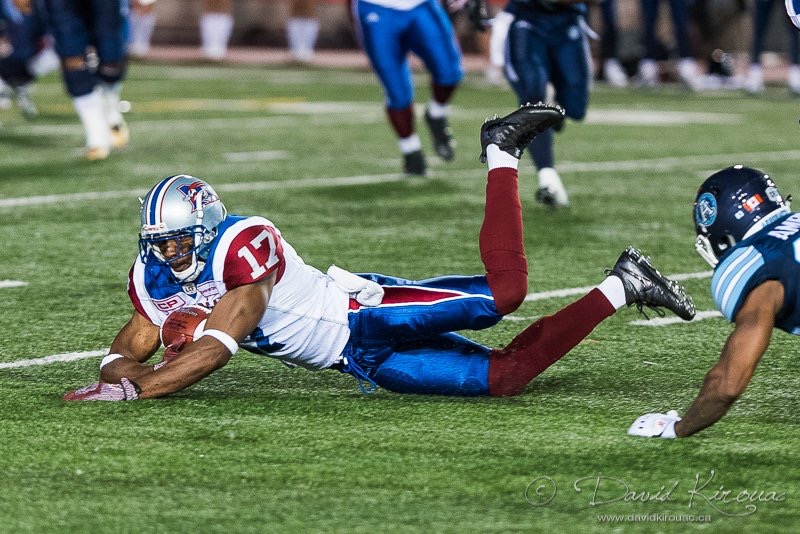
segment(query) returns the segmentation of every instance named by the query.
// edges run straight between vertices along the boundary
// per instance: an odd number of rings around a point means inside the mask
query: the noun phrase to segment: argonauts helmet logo
[[[695,222],[700,225],[708,227],[714,223],[717,217],[718,211],[716,198],[710,193],[705,193],[701,195],[696,204],[695,211]]]
[[[200,196],[202,207],[206,206],[220,199],[211,191],[203,181],[196,181],[189,184],[182,185],[177,188],[180,193],[183,194],[185,200],[191,204],[193,214],[196,210],[197,206],[197,197]]]

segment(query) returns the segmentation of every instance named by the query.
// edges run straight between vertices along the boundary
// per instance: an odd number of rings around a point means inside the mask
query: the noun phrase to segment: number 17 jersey
[[[128,292],[135,309],[159,327],[171,312],[186,305],[199,304],[212,308],[224,294],[237,287],[261,281],[275,273],[276,281],[266,310],[259,321],[258,326],[242,344],[246,349],[312,369],[326,368],[338,362],[350,335],[348,323],[349,296],[327,276],[315,268],[305,264],[275,226],[266,218],[229,215],[219,226],[199,276],[192,283],[180,283],[174,278],[168,265],[137,258],[129,274]]]

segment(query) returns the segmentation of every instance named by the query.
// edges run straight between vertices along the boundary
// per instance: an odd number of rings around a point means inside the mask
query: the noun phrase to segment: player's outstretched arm
[[[241,286],[227,292],[214,307],[207,321],[203,336],[193,343],[168,364],[135,380],[140,398],[152,398],[164,396],[181,390],[195,383],[225,365],[236,350],[236,345],[256,328],[266,309],[277,276],[273,274],[261,281]],[[217,332],[213,336],[208,332]]]
[[[141,363],[147,360],[157,351],[161,344],[159,337],[159,329],[146,318],[135,310],[131,318],[116,336],[109,350],[109,357],[113,359],[114,355],[122,355],[102,366],[100,372],[100,381],[110,383],[118,383],[123,376],[131,379],[135,379],[152,370],[152,366],[146,366]]]
[[[759,362],[769,345],[776,317],[783,303],[783,287],[778,281],[768,281],[758,287],[749,294],[744,304],[735,317],[735,328],[726,342],[719,360],[707,374],[700,392],[681,421],[676,424],[675,431],[678,437],[689,436],[716,423],[745,391]]]
[[[685,417],[681,419],[676,411],[644,414],[633,423],[627,433],[634,436],[672,438],[689,436],[716,423],[745,391],[761,358],[768,348],[777,315],[783,305],[783,287],[778,281],[767,281],[750,292],[744,304],[735,317],[735,329],[728,338],[717,363],[707,374],[700,392],[688,410]]]

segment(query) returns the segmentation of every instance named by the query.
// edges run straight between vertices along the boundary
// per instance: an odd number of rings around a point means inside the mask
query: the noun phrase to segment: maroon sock
[[[583,297],[552,315],[540,319],[523,331],[506,347],[492,351],[489,364],[489,390],[491,396],[509,396],[519,394],[529,382],[567,353],[589,334],[598,324],[614,313],[615,309],[599,289],[594,289]]]
[[[414,133],[414,118],[413,105],[403,109],[396,110],[396,109],[385,108],[390,122],[398,137],[402,139],[408,137]]]
[[[518,190],[518,173],[516,169],[508,168],[498,168],[489,171],[486,190],[486,199],[484,220],[479,235],[479,246],[481,257],[487,272],[487,280],[498,310],[503,315],[514,312],[524,300],[528,287],[527,261],[525,256],[523,238],[522,210]]]
[[[448,103],[456,89],[458,85],[440,85],[432,82],[431,86],[431,90],[434,101],[440,104],[444,105]]]

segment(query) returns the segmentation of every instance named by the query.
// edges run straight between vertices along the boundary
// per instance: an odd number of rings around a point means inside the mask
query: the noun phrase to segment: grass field
[[[132,146],[101,163],[81,161],[82,131],[57,77],[47,77],[36,89],[42,117],[28,125],[13,111],[0,112],[0,280],[26,282],[18,287],[0,287],[0,532],[673,532],[796,532],[800,521],[797,343],[778,331],[746,395],[719,424],[691,439],[674,441],[634,439],[624,433],[634,418],[647,411],[687,408],[731,328],[718,316],[691,323],[642,326],[634,310],[622,310],[514,399],[460,399],[397,395],[383,390],[364,397],[347,374],[290,370],[277,362],[240,352],[230,365],[190,389],[166,399],[128,403],[66,404],[60,395],[95,380],[99,356],[45,365],[13,364],[53,355],[103,351],[133,310],[125,292],[126,274],[137,251],[138,196],[163,176],[185,171],[211,181],[232,213],[264,215],[273,221],[308,263],[324,269],[331,264],[410,277],[482,272],[476,241],[482,216],[485,170],[478,162],[478,129],[484,117],[516,106],[512,93],[469,78],[454,100],[452,125],[460,144],[454,163],[437,163],[423,125],[420,132],[433,170],[429,179],[403,179],[394,138],[385,122],[380,91],[370,72],[283,68],[133,65],[123,96],[131,101]],[[534,171],[526,155],[520,170],[532,294],[595,285],[627,244],[639,245],[665,273],[701,273],[709,269],[694,252],[691,206],[697,186],[710,172],[739,161],[771,172],[785,193],[800,192],[799,104],[778,87],[757,100],[730,93],[694,95],[670,88],[648,93],[596,88],[587,122],[569,125],[557,139],[557,158],[573,207],[555,213],[534,205]],[[469,335],[489,345],[503,345],[530,322],[570,302],[572,298],[539,296],[495,328]],[[714,310],[706,277],[685,281],[701,312]],[[419,77],[418,102],[427,99],[426,78]],[[754,493],[760,501],[733,502]]]

